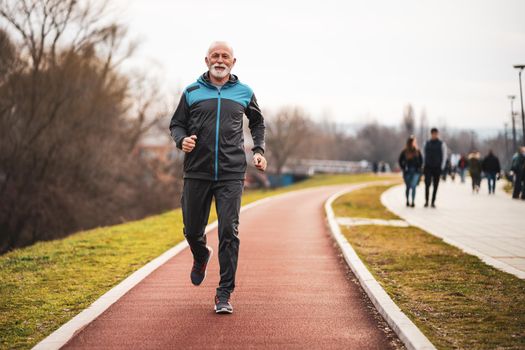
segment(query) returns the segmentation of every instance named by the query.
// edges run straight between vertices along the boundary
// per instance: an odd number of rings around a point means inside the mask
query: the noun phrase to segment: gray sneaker
[[[229,298],[215,296],[215,305],[214,309],[217,314],[232,314],[233,312],[233,308],[230,302]]]

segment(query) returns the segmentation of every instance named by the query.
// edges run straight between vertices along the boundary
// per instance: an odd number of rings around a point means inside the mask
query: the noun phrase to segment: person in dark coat
[[[461,181],[461,183],[465,183],[465,173],[468,166],[468,161],[467,157],[463,154],[462,154],[458,162],[457,168],[460,175]]]
[[[495,186],[497,178],[501,170],[499,159],[494,155],[492,150],[489,150],[488,155],[483,159],[482,164],[482,169],[486,176],[488,181],[489,194],[495,194]]]
[[[512,198],[516,199],[520,198],[521,194],[521,199],[525,199],[525,146],[521,146],[518,152],[513,155],[511,169],[513,173],[513,191]]]
[[[414,204],[416,192],[416,188],[419,182],[423,161],[422,155],[417,146],[417,142],[415,136],[410,136],[407,141],[406,146],[401,153],[399,157],[399,165],[403,173],[403,177],[406,187],[406,206],[414,207]],[[411,198],[411,202],[410,204],[409,198]],[[411,190],[411,196],[409,195]]]
[[[445,163],[447,158],[447,148],[445,143],[439,139],[439,133],[437,128],[431,128],[431,139],[426,142],[424,148],[424,164],[425,186],[425,207],[428,207],[429,201],[429,193],[431,185],[433,186],[432,198],[430,207],[435,208],[436,196],[441,174],[445,167]]]
[[[480,158],[480,153],[478,152],[474,152],[469,155],[469,171],[472,181],[472,189],[473,193],[479,193],[479,188],[480,188],[482,168]]]

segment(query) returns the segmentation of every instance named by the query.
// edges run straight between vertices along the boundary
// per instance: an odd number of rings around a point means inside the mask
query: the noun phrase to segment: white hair
[[[227,48],[230,52],[233,58],[234,56],[234,52],[232,47],[228,42],[224,41],[215,41],[213,42],[212,42],[208,49],[207,53],[207,57],[209,55],[212,50],[213,49],[217,46],[226,46]]]

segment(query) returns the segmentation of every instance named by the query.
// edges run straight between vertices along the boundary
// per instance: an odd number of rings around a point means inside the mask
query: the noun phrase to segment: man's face
[[[207,66],[212,76],[217,79],[222,79],[226,77],[231,71],[236,61],[230,49],[227,46],[219,45],[211,48],[205,60]]]
[[[439,133],[437,132],[432,132],[431,135],[431,139],[435,140],[438,139]]]

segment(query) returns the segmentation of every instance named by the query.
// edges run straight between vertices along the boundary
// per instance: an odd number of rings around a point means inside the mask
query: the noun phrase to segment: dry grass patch
[[[378,226],[360,226],[348,228],[344,227],[341,230],[363,261],[396,303],[439,349],[525,349],[525,281],[487,265],[479,259],[443,242],[442,240],[414,227],[403,228]],[[374,189],[369,188],[350,193],[344,200],[336,203],[335,210],[339,207],[347,208],[346,201],[363,204],[365,200],[374,203],[369,211],[376,214],[382,211],[376,205],[380,194],[386,187]],[[360,216],[364,210],[355,205],[356,211],[349,210],[343,211],[349,216]],[[367,197],[373,193],[377,194],[376,201]]]
[[[333,203],[334,214],[339,217],[352,217],[367,218],[390,219],[399,219],[399,217],[387,210],[380,202],[380,194],[393,185],[386,185],[382,186],[374,186],[351,192],[340,197]]]

